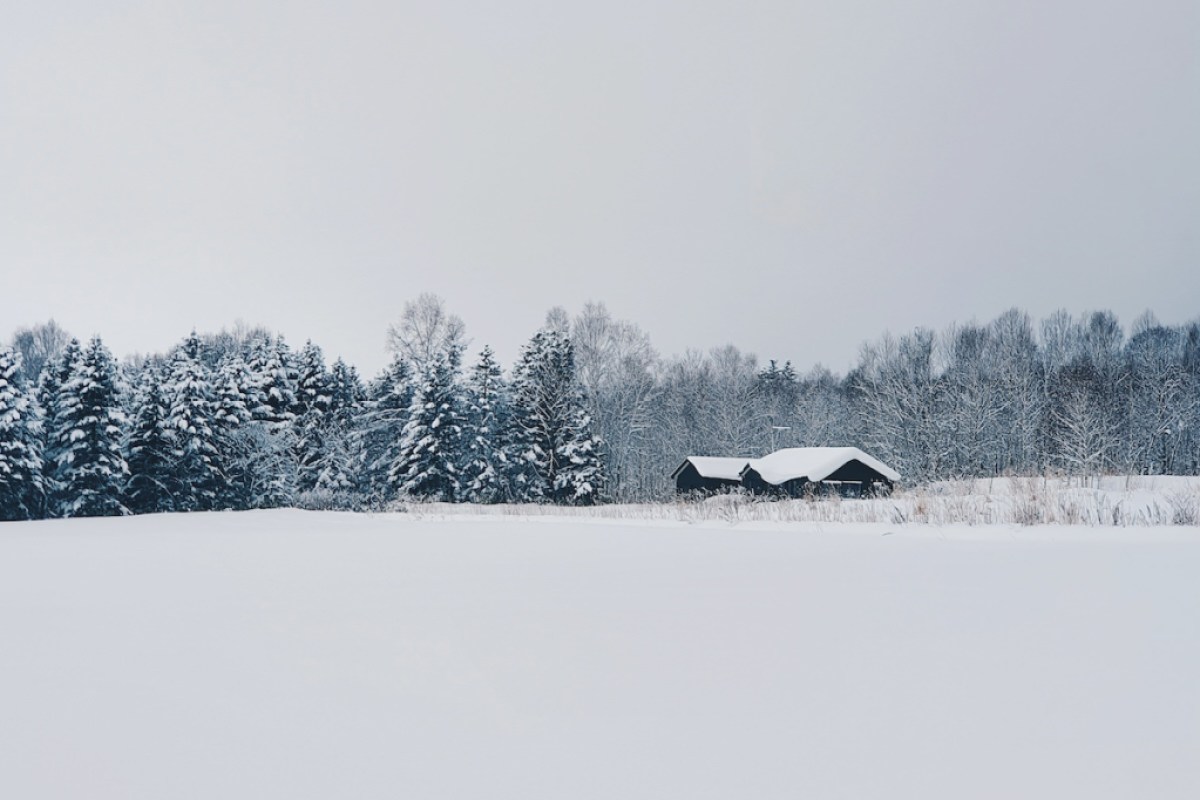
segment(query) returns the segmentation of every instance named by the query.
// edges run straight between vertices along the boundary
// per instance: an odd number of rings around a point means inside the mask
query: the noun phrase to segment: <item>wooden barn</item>
[[[846,496],[856,497],[878,492],[890,492],[901,475],[885,464],[855,447],[811,447],[783,449],[749,462],[741,473],[742,486],[753,492],[779,494],[795,497],[811,494],[837,493]]]
[[[692,456],[687,459],[673,472],[672,477],[676,482],[677,493],[682,494],[695,492],[706,493],[717,493],[742,486],[741,473],[750,462],[750,458],[737,458]]]
[[[755,493],[797,497],[812,494],[836,493],[851,497],[889,491],[901,477],[894,469],[855,447],[810,447],[782,449],[761,458],[688,457],[673,473],[677,493],[714,493],[740,487]]]

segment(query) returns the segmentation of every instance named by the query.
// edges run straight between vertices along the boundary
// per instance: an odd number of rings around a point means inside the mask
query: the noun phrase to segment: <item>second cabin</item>
[[[889,492],[900,479],[899,473],[856,447],[809,447],[783,449],[760,458],[688,457],[673,473],[678,494],[697,493],[715,493],[740,487],[757,494],[771,494],[795,497],[832,493],[853,497]]]

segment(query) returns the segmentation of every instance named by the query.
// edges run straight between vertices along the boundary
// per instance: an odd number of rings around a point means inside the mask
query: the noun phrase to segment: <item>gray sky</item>
[[[78,336],[100,331],[117,353],[163,349],[194,327],[213,330],[241,318],[280,330],[296,345],[309,337],[371,373],[384,364],[384,332],[406,301],[427,290],[444,296],[477,345],[491,341],[507,364],[553,304],[575,311],[590,298],[646,328],[664,353],[731,342],[761,355],[846,369],[861,342],[880,333],[991,317],[1016,304],[1039,316],[1056,309],[1113,308],[1127,325],[1147,307],[1165,322],[1180,323],[1200,313],[1200,9],[1194,0],[1141,3],[1099,0],[683,2],[262,2],[256,0],[17,2],[0,6],[0,335],[52,316]]]

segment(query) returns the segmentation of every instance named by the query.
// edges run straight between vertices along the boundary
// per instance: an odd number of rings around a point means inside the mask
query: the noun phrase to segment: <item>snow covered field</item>
[[[495,517],[440,519],[279,511],[0,524],[0,797],[11,798],[735,798],[1192,798],[1200,780],[1200,528],[1173,526],[1146,528],[840,525]]]

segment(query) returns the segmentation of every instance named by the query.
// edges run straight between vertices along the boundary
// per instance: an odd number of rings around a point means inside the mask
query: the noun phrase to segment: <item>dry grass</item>
[[[696,522],[716,521],[734,524],[739,522],[928,524],[933,525],[1086,525],[1095,526],[1200,525],[1200,479],[1170,491],[1139,488],[1135,481],[1109,481],[1103,489],[1095,483],[1055,477],[951,481],[899,491],[889,497],[865,499],[770,500],[737,493],[696,500],[679,500],[674,502],[572,507],[533,504],[499,505],[400,503],[390,509],[422,515],[451,516],[473,515]]]

